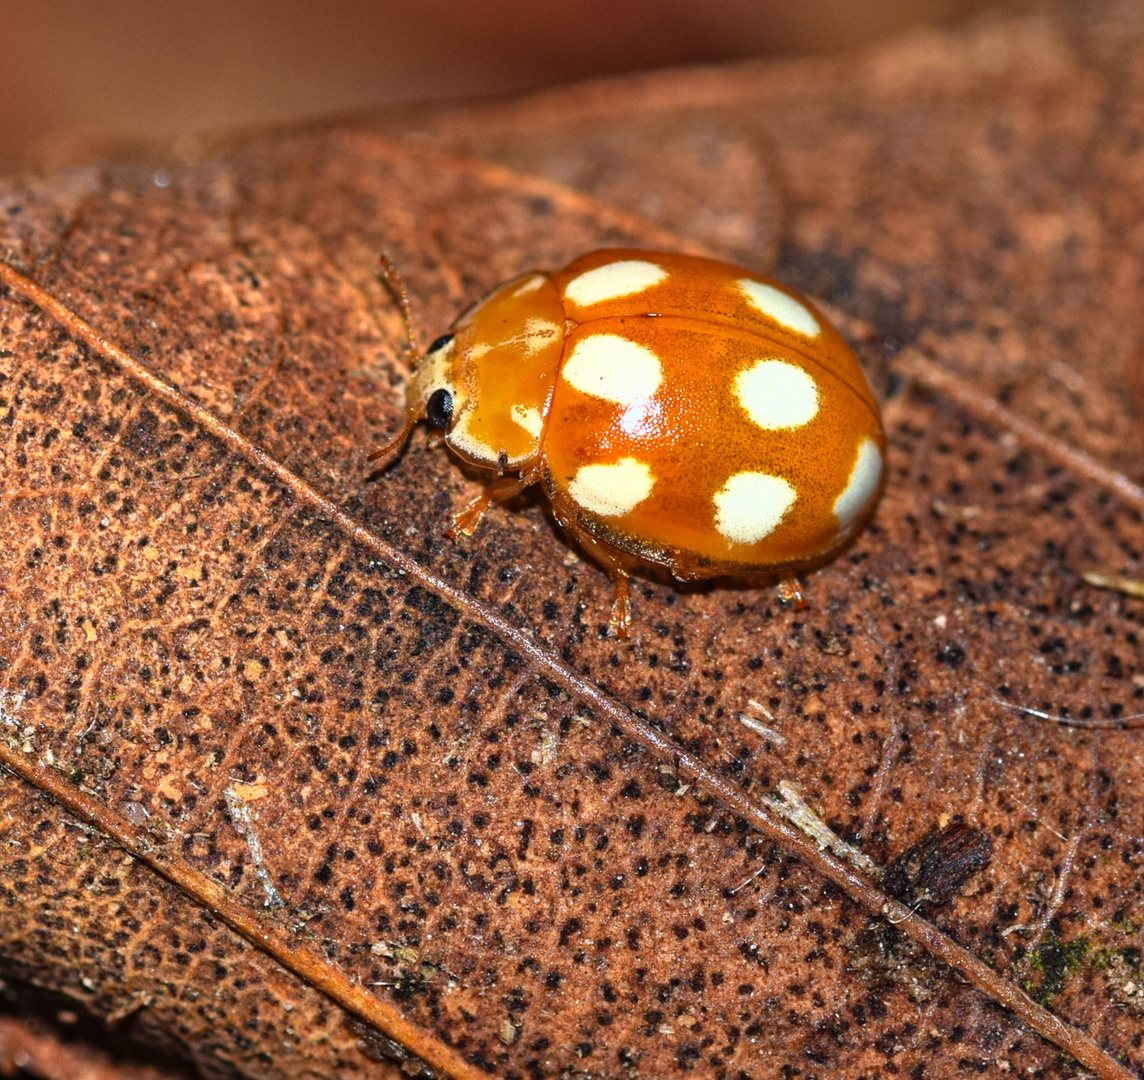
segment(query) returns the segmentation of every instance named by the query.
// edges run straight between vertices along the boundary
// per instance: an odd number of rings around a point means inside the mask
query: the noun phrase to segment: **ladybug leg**
[[[572,535],[579,546],[610,575],[614,588],[614,596],[609,625],[619,640],[629,639],[632,616],[630,597],[630,575],[623,565],[611,552],[610,546],[596,541],[588,531],[574,521],[558,515],[558,520]]]
[[[632,621],[632,612],[630,598],[630,574],[615,558],[610,555],[604,546],[594,541],[581,530],[574,530],[578,542],[592,558],[606,570],[612,581],[614,589],[614,596],[609,625],[619,640],[628,640]]]
[[[479,496],[454,515],[452,525],[446,532],[450,539],[455,539],[459,536],[471,536],[479,524],[484,514],[490,505],[511,499],[536,481],[537,477],[534,470],[528,470],[522,476],[499,479],[486,486]]]
[[[777,587],[781,600],[794,606],[796,610],[803,611],[809,607],[809,603],[799,581],[793,576],[785,576],[778,582]]]
[[[622,568],[618,567],[611,571],[614,588],[614,598],[609,625],[615,632],[618,640],[628,640],[632,618],[630,598],[630,577]]]

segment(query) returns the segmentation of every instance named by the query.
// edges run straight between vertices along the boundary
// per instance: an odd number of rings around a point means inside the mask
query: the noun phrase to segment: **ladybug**
[[[450,535],[471,535],[488,506],[540,483],[558,523],[610,574],[616,588],[611,624],[622,639],[630,627],[629,573],[639,567],[661,567],[681,581],[727,576],[793,581],[793,573],[825,562],[851,539],[871,515],[882,483],[885,440],[878,404],[852,348],[809,300],[770,278],[711,259],[652,251],[612,249],[588,253],[558,272],[531,271],[500,286],[462,314],[421,358],[406,388],[406,424],[371,460],[388,464],[402,448],[416,423],[424,419],[463,462],[496,473],[482,494],[456,515]]]

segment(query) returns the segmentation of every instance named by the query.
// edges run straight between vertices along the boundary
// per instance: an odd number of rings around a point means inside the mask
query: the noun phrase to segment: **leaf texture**
[[[219,146],[199,161],[131,163],[8,182],[0,194],[0,245],[6,260],[106,338],[105,349],[9,285],[0,294],[0,589],[0,731],[26,775],[4,774],[0,928],[4,978],[64,997],[149,1043],[190,1055],[208,1076],[351,1076],[423,1069],[407,1050],[452,1075],[559,1076],[953,1075],[994,1066],[1051,1077],[1076,1075],[1074,1062],[870,911],[719,797],[714,780],[761,806],[784,784],[887,879],[887,890],[1104,1047],[1106,1076],[1142,1073],[1142,769],[1141,602],[1085,585],[1084,570],[1143,576],[1141,425],[1131,394],[1141,296],[1138,185],[1144,23],[1135,7],[1112,3],[981,23],[841,61],[756,65],[599,84],[512,103],[266,135]],[[400,422],[402,322],[373,273],[384,250],[407,276],[425,342],[484,290],[531,266],[557,266],[595,246],[669,244],[740,258],[821,296],[842,315],[886,404],[892,478],[874,524],[846,555],[809,578],[810,609],[786,608],[772,591],[639,584],[632,642],[607,638],[608,579],[557,535],[538,500],[491,513],[473,540],[452,544],[443,531],[474,482],[419,437],[385,477],[370,480],[363,456]],[[405,1052],[363,1024],[355,993],[409,1026]],[[642,742],[591,697],[600,693],[648,726]]]

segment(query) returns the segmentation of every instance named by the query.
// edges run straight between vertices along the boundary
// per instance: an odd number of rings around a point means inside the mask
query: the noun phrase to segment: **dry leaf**
[[[7,1077],[23,1074],[53,1080],[184,1080],[184,1074],[113,1057],[81,1041],[78,1032],[72,1032],[72,1038],[62,1038],[42,1022],[0,1017],[0,1075]],[[74,1025],[78,1017],[66,1014],[60,1023]]]
[[[339,128],[256,138],[195,162],[128,165],[8,183],[0,198],[6,286],[0,296],[3,623],[0,638],[4,774],[3,976],[56,992],[147,1042],[184,1049],[207,1074],[377,1076],[376,1061],[412,1052],[452,1076],[956,1075],[969,1069],[1075,1075],[1061,1045],[1103,1077],[1141,1074],[1142,779],[1140,601],[1087,586],[1085,570],[1142,576],[1141,434],[1119,374],[1134,359],[1141,286],[1137,189],[1144,24],[1136,6],[1107,4],[928,36],[849,60],[668,75],[474,111]],[[595,245],[668,243],[709,247],[761,266],[777,247],[779,275],[836,305],[886,399],[892,479],[875,524],[847,554],[809,579],[810,610],[786,609],[772,591],[639,585],[632,643],[605,638],[609,581],[568,549],[536,502],[492,513],[472,541],[452,545],[442,532],[473,482],[420,438],[384,479],[369,482],[363,456],[399,421],[401,320],[372,274],[384,249],[406,273],[427,340],[481,291],[530,266],[558,266]],[[704,131],[716,164],[739,163],[701,215]],[[944,932],[982,960],[959,980],[926,949],[946,949]],[[650,148],[675,131],[657,177],[641,186]],[[530,145],[529,109],[548,120]]]

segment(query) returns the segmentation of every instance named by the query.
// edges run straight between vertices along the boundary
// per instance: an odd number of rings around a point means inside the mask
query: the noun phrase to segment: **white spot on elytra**
[[[735,389],[738,400],[755,424],[769,430],[795,428],[806,424],[817,415],[819,408],[818,386],[810,374],[798,365],[779,359],[764,359],[736,375]]]
[[[601,516],[609,517],[626,515],[648,496],[654,485],[654,479],[648,465],[628,456],[612,464],[594,464],[581,466],[569,486],[569,494],[583,508]]]
[[[539,410],[534,407],[527,407],[519,405],[513,405],[510,412],[514,422],[536,439],[540,436],[543,424]]]
[[[512,293],[512,298],[520,298],[538,290],[544,284],[545,280],[543,275],[536,274],[525,279]]]
[[[658,357],[651,349],[618,335],[593,332],[576,343],[561,372],[563,379],[581,392],[625,406],[645,402],[652,397],[662,382],[662,366]]]
[[[775,530],[797,498],[796,490],[781,477],[759,472],[740,472],[730,477],[719,491],[714,495],[716,528],[725,538],[736,543],[751,544],[763,539]]]
[[[531,317],[526,321],[523,342],[527,356],[531,357],[549,345],[563,335],[560,327],[545,319],[537,317]]]
[[[564,296],[575,304],[584,307],[642,292],[660,283],[668,277],[668,272],[655,263],[643,260],[622,260],[608,263],[579,275],[565,285]]]
[[[752,307],[762,314],[774,320],[787,329],[807,337],[818,337],[821,333],[821,328],[815,316],[801,303],[786,293],[774,287],[748,278],[737,280],[736,285]]]
[[[532,357],[557,340],[561,333],[561,328],[549,321],[538,317],[532,317],[526,320],[523,332],[514,336],[474,343],[469,346],[465,359],[472,361],[480,360],[493,351],[516,346],[522,350],[525,358]]]
[[[846,487],[836,500],[833,509],[839,521],[840,532],[846,530],[868,506],[877,491],[882,471],[882,458],[879,448],[873,440],[867,437],[861,441]]]

